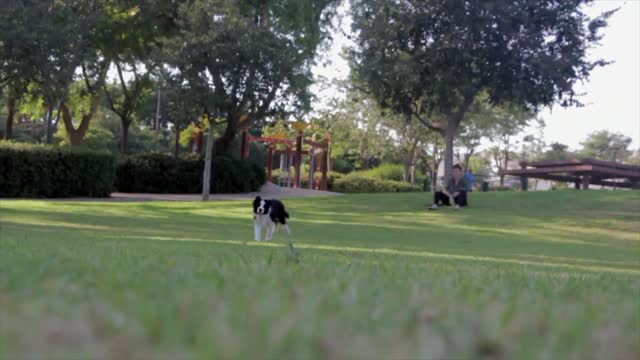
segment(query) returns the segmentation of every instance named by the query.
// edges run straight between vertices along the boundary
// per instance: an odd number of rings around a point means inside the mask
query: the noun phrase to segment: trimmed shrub
[[[340,157],[336,158],[331,158],[331,163],[332,169],[336,172],[340,173],[345,174],[349,173],[355,170],[355,168],[354,164],[350,161],[344,158]]]
[[[390,180],[381,180],[364,176],[354,173],[336,180],[333,185],[333,191],[344,193],[371,193],[394,192],[406,192],[421,191],[421,189],[408,183]]]
[[[0,197],[19,198],[59,198],[79,196],[98,197],[108,197],[112,191],[114,172],[114,157],[107,153],[73,149],[60,148],[42,145],[22,144],[7,142],[0,142]]]
[[[181,158],[175,159],[171,156],[158,154],[150,154],[140,156],[128,157],[119,162],[116,168],[115,188],[121,192],[162,193],[177,193],[196,194],[202,191],[202,179],[204,167],[204,160],[197,158]],[[238,193],[256,191],[266,182],[265,169],[261,166],[251,162],[232,159],[228,157],[221,156],[213,158],[212,163],[211,193]]]
[[[497,186],[493,187],[490,187],[489,190],[492,191],[515,191],[515,189],[511,187],[507,186]]]
[[[386,180],[403,181],[403,165],[398,164],[385,163],[377,167],[357,172],[359,174],[362,176],[369,177],[381,180]]]

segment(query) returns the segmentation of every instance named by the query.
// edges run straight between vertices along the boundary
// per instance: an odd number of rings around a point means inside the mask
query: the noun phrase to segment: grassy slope
[[[285,264],[284,235],[278,232],[274,243],[254,243],[249,203],[134,203],[2,201],[0,212],[0,354],[87,354],[118,358],[129,355],[156,358],[161,356],[298,358],[321,357],[436,357],[577,358],[629,358],[640,350],[640,192],[564,192],[472,194],[472,207],[455,214],[450,208],[428,213],[421,208],[427,200],[423,194],[364,195],[287,201],[292,220],[293,238],[303,255],[300,266]]]

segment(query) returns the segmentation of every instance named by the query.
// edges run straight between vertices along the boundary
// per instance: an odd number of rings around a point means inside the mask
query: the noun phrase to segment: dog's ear
[[[260,196],[256,196],[255,200],[254,201],[258,202],[262,200]]]

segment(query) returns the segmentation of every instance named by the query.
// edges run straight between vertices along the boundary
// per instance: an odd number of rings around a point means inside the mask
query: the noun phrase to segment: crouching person
[[[461,167],[458,165],[453,166],[452,176],[444,189],[435,192],[433,205],[428,209],[432,210],[436,210],[442,205],[450,206],[452,200],[455,205],[454,209],[459,211],[460,207],[468,206],[467,199],[467,193],[469,189],[467,181],[463,175]]]

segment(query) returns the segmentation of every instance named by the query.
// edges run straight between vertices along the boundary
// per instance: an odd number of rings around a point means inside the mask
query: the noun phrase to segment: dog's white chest
[[[260,226],[264,226],[268,224],[271,220],[269,214],[266,214],[262,215],[255,215],[255,223]]]

